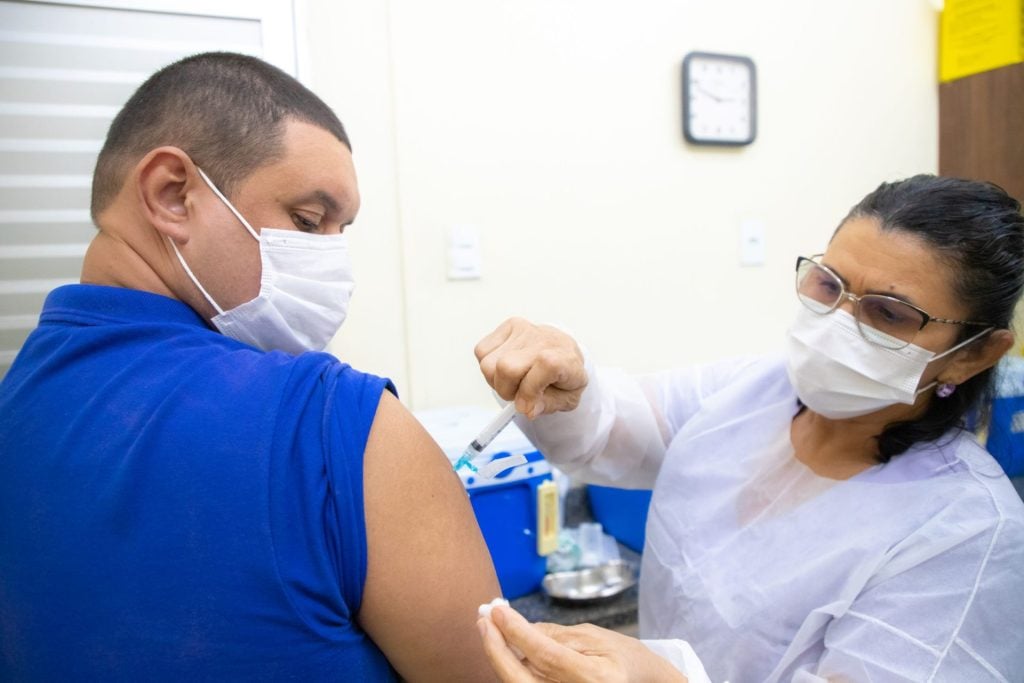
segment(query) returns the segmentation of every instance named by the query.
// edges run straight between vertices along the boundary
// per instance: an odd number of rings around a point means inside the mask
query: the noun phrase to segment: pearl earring
[[[950,383],[942,383],[937,387],[936,392],[937,396],[941,398],[946,398],[953,394],[956,389],[956,384]]]

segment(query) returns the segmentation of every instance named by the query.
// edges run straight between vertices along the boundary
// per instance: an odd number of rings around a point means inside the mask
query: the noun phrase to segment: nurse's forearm
[[[667,448],[656,415],[657,411],[637,379],[615,369],[596,370],[589,355],[584,351],[588,383],[576,410],[542,416],[531,422],[523,417],[517,417],[517,424],[550,461],[572,476],[586,482],[629,488],[652,488]]]

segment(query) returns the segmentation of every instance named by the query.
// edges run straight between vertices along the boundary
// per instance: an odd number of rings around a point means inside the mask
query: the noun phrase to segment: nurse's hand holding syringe
[[[486,379],[500,397],[515,404],[516,410],[532,420],[541,415],[571,410],[578,406],[587,381],[583,355],[572,337],[553,327],[533,324],[521,318],[513,318],[504,322],[493,332],[478,343],[474,351]]]

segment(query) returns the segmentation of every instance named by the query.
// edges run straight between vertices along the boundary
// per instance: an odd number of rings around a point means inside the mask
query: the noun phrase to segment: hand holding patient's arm
[[[536,681],[558,681],[568,683],[630,683],[634,682],[687,683],[687,678],[667,660],[657,655],[636,639],[589,624],[568,627],[552,624],[531,624],[515,611],[506,607],[495,607],[490,618],[481,618],[478,623],[487,654],[494,669],[504,683],[532,683]],[[512,648],[523,654],[521,660]]]

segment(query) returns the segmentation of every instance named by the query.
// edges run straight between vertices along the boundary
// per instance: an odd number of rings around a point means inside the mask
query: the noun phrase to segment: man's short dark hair
[[[326,130],[351,149],[349,140],[339,119],[324,102],[290,75],[254,57],[234,53],[210,52],[187,57],[156,72],[140,86],[113,120],[96,164],[93,180],[91,213],[94,221],[118,194],[131,167],[153,148],[168,145],[183,149],[229,197],[237,183],[261,166],[279,159],[283,153],[284,124],[288,119],[306,122]]]

